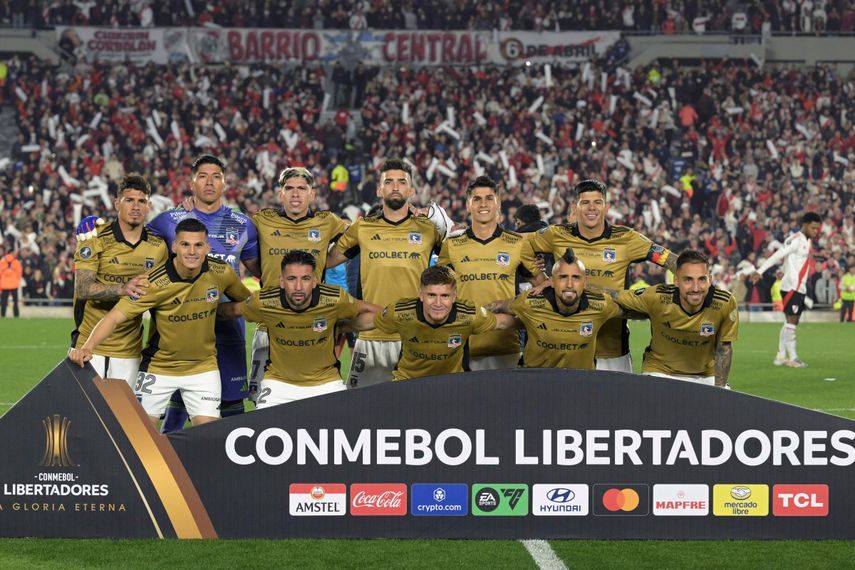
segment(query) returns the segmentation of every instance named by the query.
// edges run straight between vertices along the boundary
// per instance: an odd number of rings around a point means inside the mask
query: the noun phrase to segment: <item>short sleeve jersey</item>
[[[173,256],[149,275],[150,285],[146,294],[136,301],[126,296],[117,303],[116,308],[131,320],[148,310],[152,310],[152,321],[149,329],[148,346],[143,350],[140,371],[179,376],[217,370],[214,326],[218,304],[222,296],[226,295],[233,299],[244,300],[251,295],[231,267],[224,262],[207,258],[203,263],[201,273],[192,279],[184,279],[176,272]]]
[[[143,229],[140,241],[133,245],[127,242],[118,223],[113,223],[99,227],[96,237],[79,243],[74,258],[76,269],[95,271],[97,283],[108,285],[127,283],[131,278],[150,271],[164,262],[169,254],[164,240]],[[122,358],[138,358],[142,350],[142,314],[121,324],[95,351],[99,355]],[[75,294],[74,305],[75,328],[71,339],[73,347],[80,348],[88,338],[93,328],[115,305],[119,300],[90,300],[78,299]]]
[[[364,300],[384,307],[397,299],[412,297],[418,294],[421,273],[428,267],[432,253],[438,253],[441,245],[441,238],[432,222],[425,217],[409,215],[399,222],[391,222],[381,215],[361,218],[348,228],[335,245],[348,259],[360,255],[360,273],[362,296]],[[377,329],[360,333],[359,338],[367,340],[397,341],[401,339],[394,332]]]
[[[303,386],[314,386],[341,379],[338,360],[335,355],[336,335],[336,326],[340,321],[356,318],[359,313],[356,300],[339,287],[321,284],[315,287],[308,307],[302,310],[294,310],[288,303],[283,290],[279,288],[266,288],[256,292],[247,301],[244,308],[244,315],[247,320],[265,324],[270,338],[270,359],[264,377]]]
[[[461,297],[472,301],[477,305],[486,305],[493,301],[513,298],[515,291],[515,279],[518,268],[527,278],[541,272],[535,265],[534,253],[526,236],[497,227],[493,235],[484,241],[476,237],[470,228],[461,236],[447,239],[443,244],[439,256],[438,264],[452,267],[457,275],[457,287]],[[485,334],[476,335],[471,339],[470,354],[474,357],[514,354],[519,352],[519,334],[515,331],[492,331]]]
[[[632,229],[624,226],[606,224],[603,234],[590,240],[579,234],[578,224],[551,225],[529,236],[535,252],[551,253],[557,259],[563,255],[566,248],[571,247],[576,255],[585,265],[588,283],[602,288],[621,290],[628,286],[628,271],[631,263],[648,261],[664,267],[671,252]],[[597,358],[616,358],[629,352],[629,333],[625,320],[615,319],[601,329],[597,343]]]
[[[511,305],[511,310],[524,325],[527,333],[527,339],[523,354],[524,367],[595,369],[595,357],[596,345],[599,340],[598,333],[604,326],[607,321],[620,313],[620,309],[609,297],[586,290],[582,294],[576,311],[566,315],[560,311],[553,287],[546,287],[541,296],[533,296],[526,292],[517,297]]]
[[[471,335],[487,332],[496,328],[496,316],[468,301],[460,300],[455,302],[446,321],[440,325],[433,325],[425,319],[423,305],[417,297],[402,300],[385,308],[381,314],[375,317],[375,327],[388,334],[399,333],[402,344],[400,359],[393,372],[394,379],[399,380],[468,371],[468,342]]]
[[[668,374],[710,376],[715,373],[714,364],[715,349],[718,342],[734,342],[738,337],[738,312],[736,300],[729,292],[711,286],[700,311],[692,314],[686,312],[679,303],[679,289],[673,285],[660,285],[631,291],[620,291],[617,303],[627,309],[646,314],[650,317],[651,337],[650,345],[645,350],[642,371]]]
[[[283,210],[268,208],[260,211],[253,216],[252,220],[257,230],[259,249],[261,256],[262,283],[264,287],[277,287],[281,270],[281,260],[286,253],[293,250],[301,250],[311,253],[317,261],[315,275],[320,283],[323,277],[329,246],[339,238],[346,228],[345,223],[337,216],[328,211],[310,212],[302,218],[294,220],[286,216]]]

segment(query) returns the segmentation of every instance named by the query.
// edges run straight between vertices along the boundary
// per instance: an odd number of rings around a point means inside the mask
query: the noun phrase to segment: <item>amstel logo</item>
[[[70,456],[68,449],[68,437],[71,420],[56,413],[52,418],[49,416],[43,419],[42,422],[45,432],[45,448],[43,456],[38,465],[46,467],[73,467],[77,465]]]

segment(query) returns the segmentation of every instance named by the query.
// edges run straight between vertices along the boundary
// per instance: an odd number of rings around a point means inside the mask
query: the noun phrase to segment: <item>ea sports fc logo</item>
[[[43,419],[42,423],[45,433],[45,448],[41,460],[37,465],[47,467],[74,467],[76,464],[71,457],[68,450],[68,436],[71,424],[71,420],[66,417],[62,417],[56,413],[53,417],[49,416]]]

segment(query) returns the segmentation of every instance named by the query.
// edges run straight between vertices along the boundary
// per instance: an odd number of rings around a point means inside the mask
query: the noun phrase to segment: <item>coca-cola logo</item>
[[[354,506],[362,506],[370,508],[395,508],[400,507],[404,493],[400,491],[397,492],[388,491],[378,494],[369,494],[364,492],[360,492],[354,497],[353,502]]]
[[[405,484],[355,484],[351,485],[351,515],[376,516],[380,515],[389,516],[402,516],[407,514],[407,488]]]

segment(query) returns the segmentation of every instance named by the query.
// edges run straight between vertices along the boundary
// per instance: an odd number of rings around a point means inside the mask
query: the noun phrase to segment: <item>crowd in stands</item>
[[[229,164],[227,200],[249,214],[276,203],[274,178],[285,165],[305,165],[315,173],[322,207],[352,216],[375,201],[376,169],[383,156],[404,156],[414,164],[420,205],[432,199],[445,206],[455,220],[465,220],[463,190],[470,179],[483,172],[500,181],[506,190],[503,209],[509,228],[520,205],[535,203],[552,224],[573,219],[571,189],[580,179],[594,177],[608,181],[613,222],[629,225],[673,249],[698,248],[712,255],[716,280],[749,302],[768,302],[768,282],[755,289],[744,279],[749,263],[755,264],[796,228],[804,210],[817,211],[826,217],[819,243],[815,278],[831,281],[855,261],[855,144],[853,83],[827,69],[759,68],[752,62],[711,62],[698,69],[656,64],[629,72],[604,59],[585,66],[553,66],[549,84],[541,66],[371,70],[328,101],[340,98],[341,107],[322,114],[328,81],[323,67],[78,66],[73,73],[61,73],[34,59],[10,60],[5,101],[15,107],[20,136],[0,174],[0,232],[19,251],[30,298],[71,298],[74,227],[82,215],[110,213],[108,192],[126,171],[141,172],[151,181],[159,209],[178,203],[188,187],[192,157],[204,151],[220,154]],[[663,275],[639,273],[638,279],[661,282]]]
[[[6,0],[0,3],[0,23],[15,27],[49,27],[61,25],[125,26],[200,26],[277,28],[374,29],[516,30],[553,31],[608,29],[647,33],[700,33],[718,31],[760,34],[764,31],[824,34],[855,31],[855,3],[851,0],[776,0],[771,2],[758,0],[642,0],[615,2],[603,0],[561,0],[557,2],[537,2],[533,0],[517,0],[466,2],[459,0],[433,0],[396,2],[388,0],[222,0],[215,2],[200,0]]]

